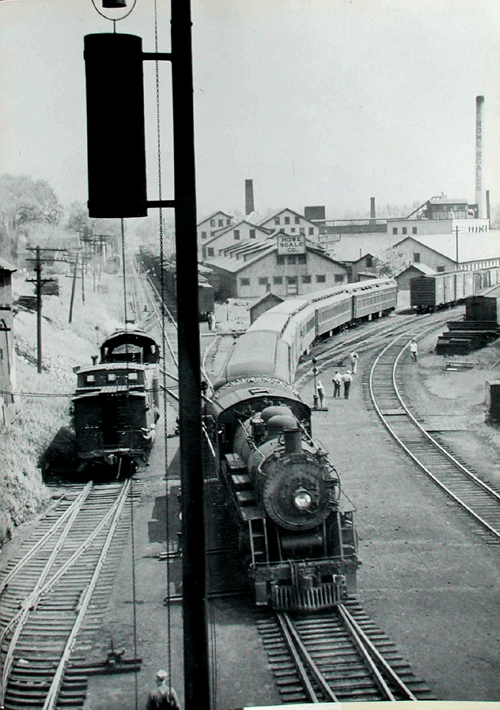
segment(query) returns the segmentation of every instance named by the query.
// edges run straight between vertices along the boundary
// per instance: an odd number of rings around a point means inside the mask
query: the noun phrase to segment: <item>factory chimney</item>
[[[376,222],[376,214],[375,201],[375,197],[371,197],[370,200],[370,227],[375,226]]]
[[[248,215],[254,212],[254,204],[253,183],[253,179],[245,179],[245,214]]]
[[[483,187],[483,167],[482,163],[483,151],[483,123],[484,101],[484,96],[476,96],[476,168],[475,172],[476,180],[476,202],[478,206],[478,218],[486,218],[485,199],[485,195]]]

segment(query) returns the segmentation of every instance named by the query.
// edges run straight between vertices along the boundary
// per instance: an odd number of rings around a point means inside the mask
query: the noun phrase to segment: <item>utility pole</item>
[[[35,269],[36,279],[27,279],[27,282],[34,283],[36,292],[37,314],[37,370],[40,374],[42,370],[42,288],[47,283],[53,282],[56,280],[51,278],[47,279],[41,279],[42,266],[41,251],[39,245],[36,248],[28,247],[29,251],[35,251],[36,255],[35,259],[29,259],[29,261],[35,261]],[[43,251],[65,251],[64,249],[48,248],[44,248]]]

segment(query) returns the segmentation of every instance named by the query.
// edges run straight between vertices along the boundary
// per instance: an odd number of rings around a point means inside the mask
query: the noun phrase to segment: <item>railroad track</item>
[[[460,461],[426,430],[411,411],[404,398],[401,364],[408,355],[407,350],[409,342],[408,333],[395,338],[383,348],[374,361],[369,376],[369,390],[371,399],[376,410],[383,423],[396,441],[429,477],[457,504],[465,511],[476,524],[481,535],[491,544],[500,544],[500,494],[483,482],[464,462]]]
[[[69,489],[68,495],[41,520],[30,539],[25,541],[18,554],[0,574],[0,654],[2,662],[2,674],[0,678],[0,706],[8,710],[25,710],[31,708],[77,707],[83,704],[86,691],[85,661],[92,636],[100,627],[129,529],[130,516],[125,514],[126,505],[138,491],[130,479],[122,484],[76,486]]]
[[[434,700],[434,696],[423,682],[414,676],[409,665],[399,654],[396,647],[373,623],[355,600],[349,600],[330,612],[296,616],[280,613],[258,623],[259,629],[279,690],[283,703],[358,702]]]

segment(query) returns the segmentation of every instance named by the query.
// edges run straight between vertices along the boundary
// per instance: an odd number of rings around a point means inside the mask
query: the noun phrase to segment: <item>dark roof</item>
[[[0,270],[4,271],[8,271],[12,273],[18,270],[16,267],[12,266],[5,260],[1,257],[0,258]]]

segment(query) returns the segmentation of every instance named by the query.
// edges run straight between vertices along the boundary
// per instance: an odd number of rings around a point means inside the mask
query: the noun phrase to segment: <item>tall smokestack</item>
[[[370,227],[375,225],[376,215],[375,201],[375,197],[371,197],[370,200]]]
[[[477,96],[476,99],[476,202],[478,206],[478,218],[485,218],[486,214],[485,203],[485,196],[483,186],[483,178],[482,174],[483,170],[482,162],[483,152],[483,125],[484,103],[484,96]]]
[[[245,179],[245,214],[248,215],[254,212],[254,204],[253,183],[253,179]]]

